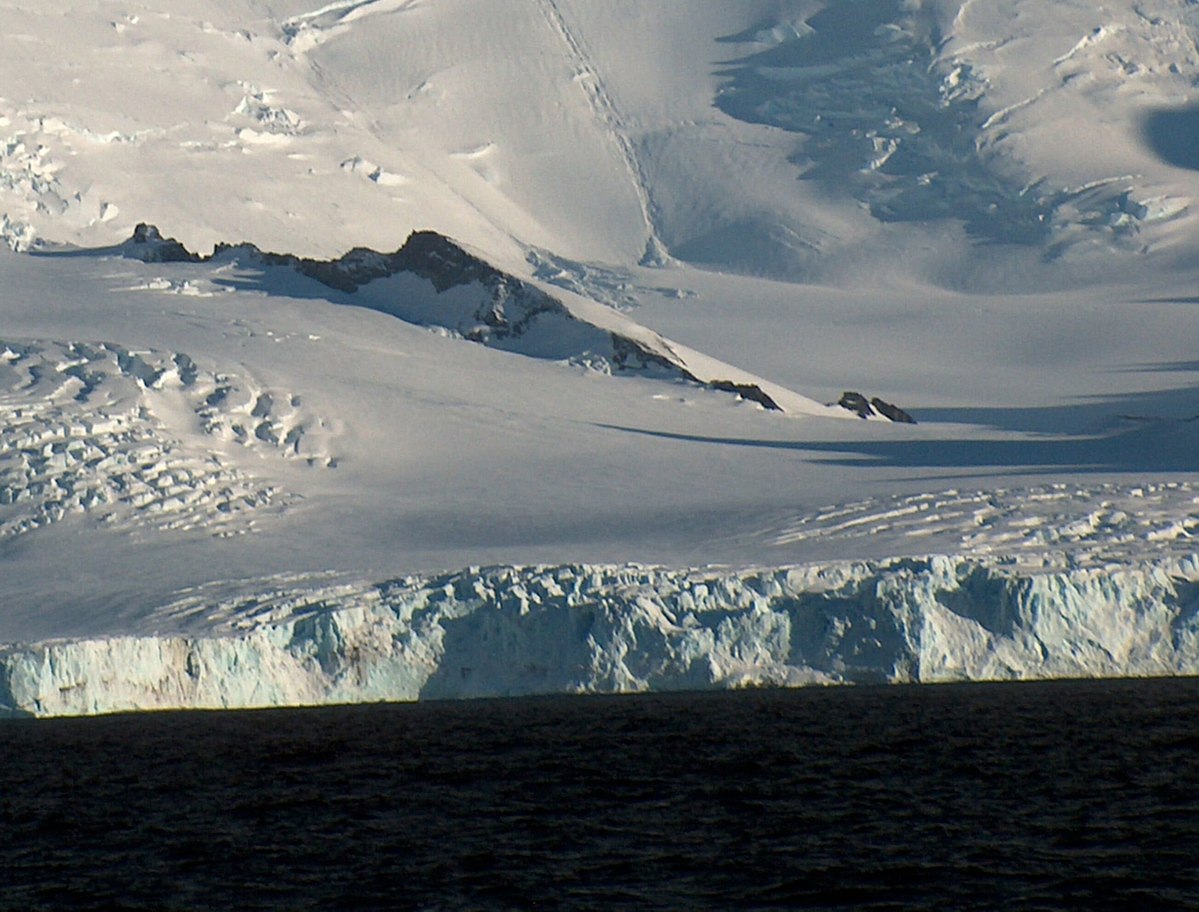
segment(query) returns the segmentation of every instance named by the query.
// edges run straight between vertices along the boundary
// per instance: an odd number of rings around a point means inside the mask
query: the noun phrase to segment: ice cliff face
[[[447,576],[245,598],[205,612],[223,621],[201,634],[144,635],[8,646],[0,650],[0,712],[11,715],[59,716],[146,709],[248,707],[561,693],[698,689],[752,686],[1181,674],[1199,672],[1199,559],[1191,557],[1115,569],[1020,573],[994,565],[939,558],[747,571],[690,571],[604,566],[473,569]]]

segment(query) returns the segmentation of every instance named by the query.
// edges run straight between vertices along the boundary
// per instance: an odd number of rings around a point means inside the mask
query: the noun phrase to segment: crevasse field
[[[322,7],[292,0],[0,3],[0,714],[65,715],[177,707],[237,707],[540,693],[1199,672],[1199,353],[1199,8],[1184,0],[737,0],[342,0]]]

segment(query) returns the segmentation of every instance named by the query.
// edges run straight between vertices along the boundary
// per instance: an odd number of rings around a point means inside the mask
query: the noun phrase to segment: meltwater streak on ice
[[[1193,907],[1199,888],[1193,848],[1199,838],[1198,689],[1193,679],[924,688],[858,688],[605,698],[562,698],[242,713],[150,714],[0,725],[1,870],[0,909],[398,909],[721,910],[751,908],[1124,910]]]
[[[456,574],[318,591],[242,597],[227,605],[207,606],[213,625],[205,635],[133,635],[13,646],[0,650],[0,710],[11,715],[62,716],[168,708],[237,708],[541,694],[687,690],[757,686],[1199,674],[1199,560],[1193,556],[1119,566],[1034,573],[990,563],[940,557],[745,571],[677,571],[630,566],[578,566],[472,569]],[[188,600],[161,610],[155,623],[174,630],[197,605]]]

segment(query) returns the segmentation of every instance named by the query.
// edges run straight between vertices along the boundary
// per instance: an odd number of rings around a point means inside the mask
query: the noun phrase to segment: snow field
[[[1164,482],[1134,484],[1101,484],[1085,486],[1060,482],[1042,486],[966,491],[956,489],[898,497],[872,499],[819,510],[773,532],[774,544],[791,545],[817,540],[846,542],[886,535],[917,548],[921,539],[938,538],[938,546],[955,545],[952,553],[979,559],[992,555],[1031,569],[1049,566],[1104,567],[1120,561],[1134,562],[1149,553],[1182,558],[1195,552],[1194,538],[1199,526],[1199,489],[1189,482]]]

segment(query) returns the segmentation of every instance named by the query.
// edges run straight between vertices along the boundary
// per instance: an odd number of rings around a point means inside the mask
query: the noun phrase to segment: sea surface
[[[0,723],[0,909],[285,910],[643,909],[1068,910],[1199,908],[1199,680],[1170,680],[854,688],[616,697],[570,697],[224,713],[166,713]]]

